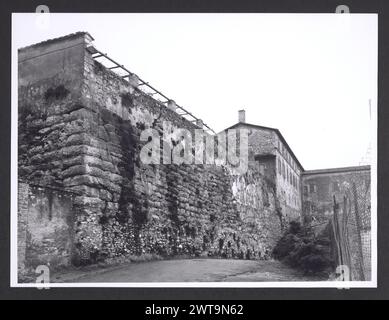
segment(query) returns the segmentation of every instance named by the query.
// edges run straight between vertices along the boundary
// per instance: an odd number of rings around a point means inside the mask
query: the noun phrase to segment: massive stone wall
[[[66,250],[66,254],[52,252],[52,256],[68,257],[67,262],[56,258],[62,265],[70,262],[77,265],[91,263],[120,256],[153,253],[165,256],[184,254],[244,258],[267,258],[281,233],[280,218],[277,214],[274,184],[267,182],[254,162],[250,163],[248,172],[238,175],[227,166],[182,164],[144,164],[140,159],[140,152],[147,141],[140,141],[142,131],[149,128],[156,130],[165,144],[173,148],[180,144],[180,136],[172,135],[164,138],[164,123],[169,122],[169,129],[182,128],[194,131],[198,127],[144,93],[95,61],[85,49],[84,34],[77,34],[65,40],[76,42],[66,47],[60,39],[61,50],[47,49],[47,43],[23,50],[28,59],[19,63],[19,178],[28,183],[56,188],[72,194],[71,207],[71,217],[68,228],[72,240]],[[60,70],[43,74],[35,82],[33,76],[35,59],[47,59],[51,62],[61,66]],[[29,50],[39,50],[45,50],[45,58],[39,55],[30,54]],[[26,229],[40,227],[27,224]],[[38,197],[47,198],[43,192]]]

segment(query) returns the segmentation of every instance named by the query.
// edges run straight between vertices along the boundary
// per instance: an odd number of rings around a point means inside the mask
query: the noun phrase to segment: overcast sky
[[[369,99],[375,113],[377,90],[377,16],[357,14],[180,14],[51,14],[48,28],[37,28],[35,14],[13,14],[13,49],[78,31],[88,31],[95,39],[96,47],[120,63],[203,120],[217,132],[237,122],[239,109],[246,109],[246,122],[278,128],[281,132],[305,169],[314,169],[358,165],[367,150],[371,136],[372,123],[369,116]]]

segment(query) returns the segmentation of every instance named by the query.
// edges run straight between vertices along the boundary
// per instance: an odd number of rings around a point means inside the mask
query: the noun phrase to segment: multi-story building
[[[258,165],[262,174],[273,182],[275,187],[280,209],[284,217],[288,220],[295,220],[301,218],[302,205],[301,184],[301,175],[304,171],[303,167],[279,130],[274,128],[251,124],[245,122],[245,110],[239,110],[239,122],[232,126],[226,129],[248,129],[249,161],[255,161]]]

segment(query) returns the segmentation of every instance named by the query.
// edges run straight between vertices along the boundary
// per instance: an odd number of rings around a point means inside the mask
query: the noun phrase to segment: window
[[[310,193],[315,193],[317,190],[316,185],[312,184],[310,184]]]
[[[339,187],[339,183],[336,181],[335,180],[332,184],[332,188],[333,192],[339,192],[340,188]]]
[[[304,185],[303,190],[304,191],[304,195],[307,196],[308,194],[308,186],[306,185]]]
[[[282,160],[278,159],[278,171],[280,175],[282,174],[281,161]]]

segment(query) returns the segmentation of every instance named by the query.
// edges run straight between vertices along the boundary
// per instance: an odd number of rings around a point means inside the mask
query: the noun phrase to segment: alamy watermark
[[[45,265],[40,265],[35,269],[35,273],[38,274],[38,275],[36,279],[37,287],[39,289],[44,289],[42,288],[49,289],[49,287],[40,285],[38,284],[46,284],[50,283],[50,271],[49,266]]]
[[[224,131],[214,136],[206,134],[202,129],[194,129],[194,137],[191,131],[181,128],[176,128],[169,122],[165,121],[163,124],[163,131],[162,135],[157,129],[149,128],[142,131],[140,140],[147,143],[142,148],[140,154],[140,158],[143,164],[175,164],[179,165],[184,164],[229,165],[232,170],[239,174],[243,174],[247,172],[248,166],[248,129],[242,129],[237,130],[233,129]]]

